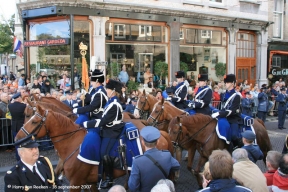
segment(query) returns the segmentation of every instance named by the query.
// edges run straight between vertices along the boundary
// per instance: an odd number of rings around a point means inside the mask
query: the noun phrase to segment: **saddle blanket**
[[[218,121],[216,127],[216,132],[219,138],[223,140],[228,144],[230,144],[231,138],[230,125],[227,119],[225,118],[221,118],[217,117]],[[239,135],[241,135],[241,133],[247,130],[249,130],[253,131],[256,136],[256,134],[254,128],[253,129],[254,120],[252,117],[242,114],[241,113],[241,117],[243,120],[244,125],[240,125],[241,129],[239,129]],[[212,113],[218,112],[219,110],[211,106],[210,107]],[[255,142],[256,144],[256,141]]]
[[[133,161],[133,157],[137,156],[138,155],[142,155],[143,153],[139,136],[139,132],[136,126],[133,124],[129,122],[130,123],[126,123],[121,134],[113,146],[109,154],[112,157],[119,157],[118,151],[118,147],[120,144],[119,140],[121,139],[122,143],[126,145],[126,161],[128,168],[128,170],[131,170],[132,163]],[[100,136],[100,129],[98,128],[90,128],[89,127],[88,132],[83,141],[80,147],[80,151],[77,157],[80,160],[86,163],[92,164],[95,165],[99,165],[99,162],[101,162],[101,154],[100,156],[101,145],[106,145],[108,140],[105,138],[102,139]]]

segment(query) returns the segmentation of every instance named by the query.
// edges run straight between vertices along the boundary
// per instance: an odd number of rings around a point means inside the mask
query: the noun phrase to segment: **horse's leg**
[[[196,150],[196,143],[193,142],[191,146],[188,150],[188,158],[187,169],[190,171],[192,171],[192,164],[195,156]]]
[[[54,171],[57,177],[60,176],[60,175],[63,170],[63,163],[62,159],[59,158],[57,165]]]
[[[175,147],[176,159],[179,163],[179,165],[182,159],[182,149],[179,147],[177,147],[176,149]],[[174,180],[177,181],[179,179],[180,175],[180,170],[176,172],[175,171],[175,176]]]
[[[200,171],[201,169],[208,160],[209,159],[203,156],[200,156],[200,159],[196,168],[194,172],[194,175],[196,178],[199,186],[202,187],[202,178],[200,174]]]

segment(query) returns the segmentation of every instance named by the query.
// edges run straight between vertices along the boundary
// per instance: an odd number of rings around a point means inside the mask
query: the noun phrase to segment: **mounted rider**
[[[185,73],[182,71],[177,71],[175,74],[176,80],[177,78],[177,83],[178,83],[176,87],[175,87],[173,91],[174,95],[173,97],[169,97],[165,100],[170,100],[177,108],[181,109],[185,109],[187,104],[185,100],[188,92],[188,87],[189,83],[187,81],[183,81],[185,80]]]
[[[193,101],[188,104],[188,107],[192,108],[196,113],[201,113],[207,115],[211,115],[211,111],[209,105],[211,103],[212,97],[212,91],[210,87],[208,85],[207,87],[208,75],[206,74],[199,74],[198,77],[199,84],[199,88],[195,96]]]
[[[241,100],[240,95],[237,94],[234,88],[236,82],[236,78],[234,74],[229,74],[224,76],[224,82],[226,87],[226,91],[225,95],[223,99],[224,104],[223,109],[218,112],[213,113],[210,117],[215,118],[219,117],[224,118],[226,117],[230,125],[231,133],[231,140],[233,144],[234,147],[239,146],[239,142],[238,138],[240,137],[239,132],[240,125],[243,124],[243,120],[241,118],[241,109],[240,111]]]
[[[91,77],[90,78],[91,87],[90,89],[90,93],[92,93],[92,92],[91,88],[96,91],[92,91],[95,93],[91,96],[90,103],[90,104],[83,107],[73,109],[73,113],[78,114],[84,114],[88,112],[92,113],[90,115],[91,119],[100,119],[102,116],[104,110],[104,106],[105,106],[108,100],[107,94],[106,91],[103,86],[104,78],[104,73],[97,69],[96,68],[93,72]]]
[[[101,148],[97,145],[97,149],[93,148],[91,150],[97,150],[98,154],[100,150],[100,155],[103,162],[103,166],[106,178],[106,180],[101,183],[101,188],[107,188],[111,186],[113,179],[113,163],[114,159],[108,155],[110,151],[114,145],[118,140],[118,138],[122,131],[125,124],[124,124],[122,120],[123,118],[122,114],[123,110],[119,99],[119,95],[123,86],[121,82],[115,80],[109,79],[106,83],[106,89],[109,99],[105,107],[101,118],[96,119],[84,122],[83,124],[85,128],[91,128],[85,137],[83,142],[81,146],[80,153],[77,157],[80,160],[87,163],[97,165],[100,163],[95,159],[91,158],[91,156],[87,157],[85,151],[90,150],[91,143],[93,140],[98,139],[100,134],[102,140],[101,143]],[[87,149],[84,148],[87,147]]]

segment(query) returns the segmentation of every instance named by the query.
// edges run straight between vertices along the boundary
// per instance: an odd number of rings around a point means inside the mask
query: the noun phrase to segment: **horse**
[[[68,111],[66,112],[71,112],[72,110],[71,108],[62,102],[53,97],[41,97],[39,98],[33,94],[35,101],[40,101],[53,104],[55,105],[63,110]]]
[[[150,94],[147,94],[144,88],[142,95],[140,92],[136,106],[134,112],[134,116],[137,118],[141,118],[145,112],[149,112],[151,113],[153,109],[153,106],[158,102],[157,98]]]
[[[30,134],[34,134],[38,138],[44,137],[45,135],[49,135],[54,145],[55,149],[57,149],[59,157],[63,160],[63,165],[64,173],[67,178],[70,182],[70,186],[78,186],[77,190],[76,187],[69,191],[81,191],[81,185],[84,185],[88,183],[92,183],[92,190],[97,191],[96,184],[98,180],[98,166],[85,163],[76,158],[81,144],[84,138],[87,133],[87,130],[74,123],[72,120],[61,114],[50,110],[45,110],[39,105],[37,105],[35,113],[23,126],[20,131],[16,134],[15,141],[16,141]],[[167,149],[171,151],[173,148],[168,134],[164,132],[161,132],[161,136],[157,144],[157,148],[166,150]],[[117,178],[126,174],[126,172],[122,170],[114,169],[114,178]],[[170,147],[166,145],[170,143]],[[142,125],[143,127],[146,125]]]
[[[192,161],[194,157],[195,145],[191,144],[194,140],[198,144],[197,148],[200,154],[200,160],[194,172],[191,172],[196,176],[199,186],[201,186],[201,178],[199,174],[200,169],[201,169],[206,161],[207,161],[213,150],[218,149],[229,149],[229,145],[228,145],[222,140],[218,136],[215,129],[217,122],[217,120],[210,117],[211,116],[201,114],[197,114],[192,116],[179,116],[175,117],[170,121],[169,128],[169,134],[172,141],[175,147],[184,149],[188,150],[188,160],[187,169],[191,170]],[[266,129],[263,122],[256,120],[253,126],[256,133],[256,139],[258,144],[264,155],[263,160],[265,164],[267,154],[272,148],[270,140]],[[160,109],[160,106],[157,108]]]

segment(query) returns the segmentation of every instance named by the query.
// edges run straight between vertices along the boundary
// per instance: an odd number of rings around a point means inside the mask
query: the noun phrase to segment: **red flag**
[[[87,64],[85,56],[82,56],[82,82],[85,90],[88,91],[89,87],[89,82],[88,71]]]

